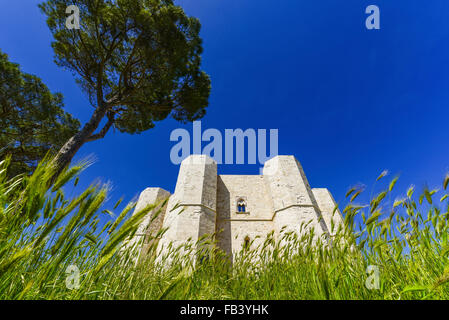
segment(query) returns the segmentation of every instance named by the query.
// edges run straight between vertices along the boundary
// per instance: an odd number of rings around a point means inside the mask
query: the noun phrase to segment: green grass
[[[394,189],[396,178],[366,205],[357,205],[360,190],[352,189],[346,194],[350,203],[343,209],[345,229],[339,229],[331,247],[320,242],[313,243],[313,234],[306,234],[300,238],[293,234],[284,233],[277,241],[272,234],[268,235],[262,247],[248,249],[237,257],[232,268],[224,254],[210,245],[214,236],[206,237],[194,245],[186,244],[184,250],[191,251],[198,246],[196,264],[176,247],[168,260],[155,256],[153,247],[147,258],[136,265],[132,256],[133,249],[121,245],[135,233],[143,216],[158,205],[152,205],[131,216],[135,203],[129,203],[122,212],[112,213],[116,209],[103,210],[107,198],[108,186],[92,185],[76,197],[67,199],[63,191],[64,184],[78,182],[77,176],[89,163],[79,164],[64,172],[50,188],[52,170],[49,161],[43,161],[31,177],[20,176],[8,181],[6,173],[9,160],[0,162],[0,299],[449,299],[449,279],[448,198],[435,199],[437,191],[425,189],[422,195],[415,196],[413,188],[407,190],[406,196],[390,205],[384,203]],[[365,284],[369,275],[366,268],[371,265],[378,266],[380,278],[379,289],[368,289]],[[73,276],[65,270],[73,264],[80,270],[79,288],[70,290],[66,285]],[[116,217],[100,227],[101,215]],[[444,194],[449,181],[446,175],[442,188]],[[287,241],[287,246],[281,246],[279,240]]]

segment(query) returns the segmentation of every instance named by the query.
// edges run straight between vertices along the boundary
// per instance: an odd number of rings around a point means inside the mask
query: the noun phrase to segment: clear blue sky
[[[431,187],[439,187],[449,164],[449,1],[323,0],[184,0],[179,2],[189,14],[198,17],[202,24],[201,34],[204,41],[203,69],[212,77],[212,92],[206,117],[202,120],[203,128],[216,128],[223,132],[225,128],[279,128],[279,154],[294,154],[302,164],[312,187],[328,187],[339,202],[349,187],[360,182],[370,187],[382,170],[387,169],[393,174],[402,174],[397,187],[404,191],[412,182],[419,187],[426,183]],[[77,155],[76,160],[93,153],[99,161],[82,175],[82,186],[97,178],[112,182],[111,202],[123,195],[129,201],[147,186],[159,186],[173,192],[179,167],[170,163],[170,150],[174,143],[169,141],[170,132],[181,125],[172,120],[157,123],[156,128],[138,135],[109,132],[105,139],[86,144]],[[39,75],[52,91],[63,92],[67,110],[84,122],[91,116],[93,110],[69,73],[57,67],[52,60],[51,35],[37,6],[38,0],[0,0],[0,48],[26,72]],[[371,4],[379,5],[381,12],[381,30],[369,31],[365,28],[365,8]],[[259,165],[220,165],[219,172],[223,174],[258,174]]]

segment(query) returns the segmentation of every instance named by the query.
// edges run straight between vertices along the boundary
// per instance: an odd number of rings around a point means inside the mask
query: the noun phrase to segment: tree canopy
[[[59,93],[52,94],[45,84],[36,76],[22,72],[17,64],[10,62],[7,55],[0,51],[0,159],[11,154],[11,164],[8,175],[12,176],[22,173],[31,173],[39,160],[43,158],[50,150],[58,151],[67,140],[79,130],[80,123],[68,113],[63,111],[63,96]]]
[[[84,143],[102,138],[112,126],[123,132],[134,134],[154,127],[154,122],[162,120],[170,116],[182,122],[192,121],[204,116],[210,92],[210,80],[208,75],[200,69],[202,48],[202,41],[199,36],[200,26],[198,19],[186,15],[181,7],[174,5],[172,0],[48,0],[39,6],[47,17],[47,23],[54,37],[53,46],[56,64],[71,71],[82,89],[88,96],[91,103],[95,110],[91,120],[59,151],[59,163],[65,166]],[[75,4],[80,10],[80,29],[70,29],[66,27],[66,7]],[[98,133],[94,133],[103,118],[108,120]]]

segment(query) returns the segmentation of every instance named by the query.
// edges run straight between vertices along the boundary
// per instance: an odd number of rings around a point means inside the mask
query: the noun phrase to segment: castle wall
[[[139,196],[133,215],[142,210],[147,206],[153,204],[162,203],[147,214],[139,225],[134,237],[128,242],[127,247],[131,247],[136,246],[139,241],[140,249],[138,255],[140,257],[145,255],[151,245],[157,245],[158,239],[155,238],[157,234],[162,227],[166,212],[167,204],[161,207],[163,201],[170,197],[170,193],[162,188],[146,188]],[[155,216],[160,211],[159,214]]]
[[[172,242],[175,247],[186,243],[190,240],[193,244],[202,236],[206,234],[212,235],[215,231],[216,211],[217,169],[216,163],[210,158],[204,155],[192,155],[182,161],[174,194],[169,199],[163,227],[168,229],[159,243],[159,250],[163,250]]]
[[[308,229],[313,228],[317,237],[324,237],[327,233],[327,228],[325,222],[321,218],[321,214],[304,172],[299,162],[292,156],[277,156],[267,161],[264,166],[263,173],[267,180],[271,191],[271,196],[273,200],[275,216],[273,220],[276,234],[280,235],[281,229],[285,232],[295,232],[300,236],[305,233]],[[307,229],[303,227],[307,225]]]
[[[327,226],[330,235],[334,235],[338,229],[339,226],[343,224],[343,219],[340,210],[338,209],[334,212],[336,204],[331,194],[328,189],[324,188],[313,188],[312,191],[319,207],[324,220]]]
[[[217,245],[229,255],[240,251],[247,236],[253,243],[254,247],[263,242],[270,231],[273,230],[273,205],[267,184],[263,176],[253,175],[219,175],[217,185]],[[246,213],[238,213],[236,205],[239,198],[244,198],[246,203]]]
[[[210,158],[204,155],[192,155],[185,159],[181,164],[174,194],[170,196],[166,210],[155,223],[151,230],[159,230],[160,226],[167,229],[158,244],[158,251],[166,253],[170,243],[173,248],[189,243],[193,244],[204,235],[216,234],[217,245],[231,257],[240,251],[248,239],[253,248],[263,244],[268,234],[274,231],[275,238],[280,239],[281,232],[294,232],[300,236],[314,227],[316,238],[328,239],[332,218],[336,226],[344,222],[338,209],[332,217],[335,202],[329,191],[323,188],[311,189],[300,163],[292,156],[276,156],[265,163],[262,175],[217,175],[217,164]],[[143,191],[138,206],[169,194],[164,190],[154,188]],[[245,204],[245,212],[238,213],[237,203],[241,201]],[[141,227],[149,224],[147,218]]]

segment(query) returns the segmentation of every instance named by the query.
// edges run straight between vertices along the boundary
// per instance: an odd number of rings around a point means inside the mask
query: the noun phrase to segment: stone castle
[[[160,188],[147,188],[140,195],[135,212],[150,204],[169,198],[159,215],[154,219],[154,210],[147,215],[137,230],[134,242],[141,237],[148,236],[153,237],[162,227],[168,230],[157,240],[158,251],[162,251],[172,242],[174,246],[181,245],[190,239],[195,241],[206,234],[216,234],[217,245],[231,257],[249,244],[256,246],[264,242],[268,233],[274,231],[274,236],[278,237],[281,230],[299,232],[302,223],[309,223],[308,228],[314,227],[316,235],[326,238],[331,232],[331,225],[337,226],[342,223],[341,213],[334,209],[336,205],[332,196],[326,188],[311,188],[300,164],[293,156],[276,156],[265,163],[262,175],[217,175],[217,163],[206,155],[190,155],[181,164],[174,195]],[[143,242],[141,252],[146,252],[145,250],[154,240]]]

